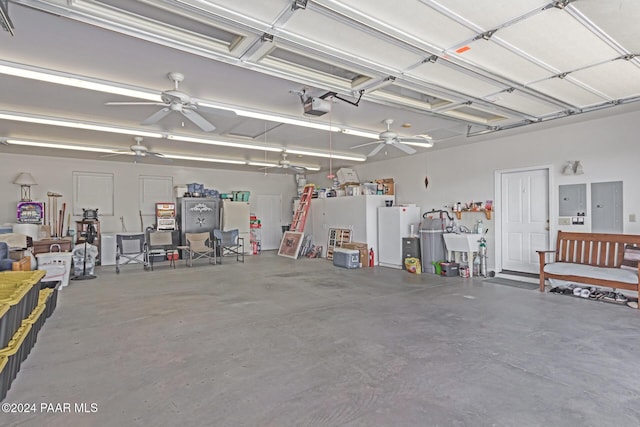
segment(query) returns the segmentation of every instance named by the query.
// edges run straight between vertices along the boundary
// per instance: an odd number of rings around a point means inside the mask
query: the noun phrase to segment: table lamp
[[[19,174],[17,178],[14,180],[14,184],[21,185],[21,201],[31,201],[30,190],[30,185],[37,185],[37,183],[30,173],[23,172]]]

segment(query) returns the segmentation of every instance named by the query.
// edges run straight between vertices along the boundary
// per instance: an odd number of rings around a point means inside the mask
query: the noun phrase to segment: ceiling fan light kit
[[[191,96],[179,90],[179,85],[185,78],[182,73],[174,72],[170,72],[167,76],[174,84],[173,89],[163,91],[160,96],[161,102],[109,102],[105,105],[119,106],[134,105],[149,105],[162,106],[164,107],[141,122],[142,125],[152,125],[158,122],[168,115],[173,112],[179,113],[205,132],[212,132],[217,128],[196,111],[198,107],[196,102]]]
[[[387,125],[387,129],[378,135],[378,140],[354,146],[350,148],[354,149],[374,144],[379,144],[366,157],[373,157],[386,146],[390,145],[408,154],[414,154],[418,151],[408,146],[412,145],[425,148],[433,147],[433,143],[427,135],[420,135],[416,137],[404,137],[400,136],[395,132],[390,129],[393,119],[387,119],[383,121]]]

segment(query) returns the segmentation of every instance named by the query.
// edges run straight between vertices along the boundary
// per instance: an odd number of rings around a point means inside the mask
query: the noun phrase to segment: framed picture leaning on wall
[[[281,256],[288,257],[293,259],[297,259],[300,248],[302,244],[304,232],[286,231],[284,235],[279,248],[278,255]]]

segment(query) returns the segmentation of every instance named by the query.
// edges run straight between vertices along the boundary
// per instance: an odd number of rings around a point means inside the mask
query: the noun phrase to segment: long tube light
[[[277,167],[280,165],[275,163],[259,162],[249,161],[247,164],[251,166],[268,167]]]
[[[234,111],[239,116],[252,118],[269,121],[294,125],[304,127],[328,131],[337,132],[341,131],[341,127],[311,121],[303,120],[285,116],[264,113],[256,111],[246,110],[241,108],[222,105],[201,100],[197,101],[198,106],[220,109],[226,109]]]
[[[83,76],[77,76],[72,74],[23,65],[14,64],[10,62],[0,61],[0,74],[8,75],[42,81],[57,84],[113,94],[120,95],[152,101],[162,102],[160,94],[127,87],[122,85],[116,85],[108,82],[90,78]]]
[[[173,159],[186,160],[207,162],[220,163],[231,164],[246,165],[247,163],[246,161],[223,159],[203,157],[199,157],[178,155],[168,154],[164,154],[165,158]]]
[[[17,139],[12,138],[8,138],[2,141],[12,145],[29,146],[34,147],[81,151],[113,154],[115,153],[125,155],[133,155],[133,153],[122,152],[118,150],[95,147],[48,142]],[[248,163],[246,161],[214,158],[189,156],[169,154],[164,154],[163,157],[171,159],[186,160],[219,163],[234,164],[243,165]]]
[[[366,161],[366,156],[349,155],[336,153],[322,152],[311,151],[298,149],[290,149],[285,149],[285,153],[292,154],[296,154],[313,156],[318,157],[356,161]]]
[[[54,126],[82,129],[97,131],[140,136],[154,138],[163,138],[165,134],[154,132],[142,131],[138,129],[124,128],[109,126],[88,122],[82,122],[36,115],[27,115],[14,113],[0,110],[0,120],[6,120],[42,124]]]
[[[349,135],[362,137],[370,139],[376,139],[376,141],[379,137],[379,133],[377,133],[352,129],[343,128],[342,133]]]
[[[12,145],[30,146],[34,147],[59,149],[70,150],[83,151],[103,153],[116,153],[117,150],[94,147],[74,145],[61,144],[48,142],[25,140],[9,138],[4,141],[5,142]]]
[[[282,148],[271,146],[265,145],[261,145],[247,144],[235,142],[192,137],[177,135],[167,135],[167,138],[171,140],[175,140],[205,144],[249,149],[264,151],[277,152],[281,152],[284,150]]]

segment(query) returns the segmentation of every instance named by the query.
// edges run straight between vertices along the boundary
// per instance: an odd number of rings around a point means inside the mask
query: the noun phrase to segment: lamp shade
[[[23,185],[37,185],[37,183],[30,173],[26,173],[24,172],[19,174],[17,178],[14,180],[14,184]]]

